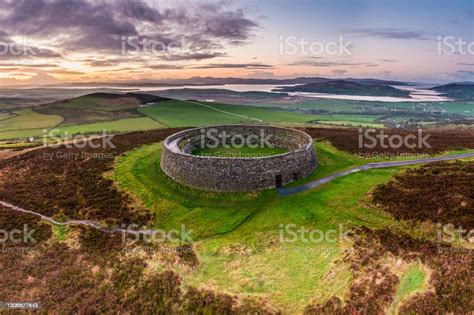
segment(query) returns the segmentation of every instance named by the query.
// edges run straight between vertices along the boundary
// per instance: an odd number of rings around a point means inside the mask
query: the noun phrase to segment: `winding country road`
[[[371,169],[387,168],[420,164],[430,163],[444,161],[474,157],[474,151],[469,153],[459,154],[448,156],[437,157],[403,161],[385,162],[370,163],[357,167],[344,171],[338,172],[328,176],[299,186],[287,188],[282,188],[278,189],[278,195],[289,195],[301,192],[318,187],[335,179],[341,177],[354,173]]]

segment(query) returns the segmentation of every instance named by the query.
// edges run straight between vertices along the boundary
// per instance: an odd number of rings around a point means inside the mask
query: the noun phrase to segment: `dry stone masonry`
[[[189,129],[169,136],[164,142],[161,160],[161,168],[173,180],[186,186],[207,191],[226,192],[251,191],[267,189],[278,187],[307,176],[316,168],[317,158],[312,139],[308,134],[298,130],[272,126],[250,125],[222,125],[202,128]],[[224,135],[228,145],[234,140],[245,139],[256,145],[270,145],[287,149],[286,153],[263,157],[234,157],[200,156],[191,155],[193,151],[215,141],[216,136]]]

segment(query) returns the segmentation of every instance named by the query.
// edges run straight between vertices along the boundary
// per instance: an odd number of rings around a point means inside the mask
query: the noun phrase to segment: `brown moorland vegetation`
[[[111,147],[94,149],[90,145],[83,148],[66,148],[62,146],[58,148],[43,148],[0,162],[0,199],[21,207],[49,216],[60,216],[70,218],[103,221],[112,224],[128,224],[132,222],[145,225],[153,219],[150,212],[143,209],[135,209],[131,204],[130,197],[122,193],[115,188],[111,180],[104,178],[103,174],[113,169],[114,157],[143,144],[161,141],[167,136],[181,129],[168,129],[163,130],[136,133],[115,136],[112,141],[115,148]],[[100,143],[101,139],[91,139],[94,144]]]
[[[138,222],[138,224],[146,224],[152,219],[149,212],[142,209],[134,209],[130,204],[129,197],[123,194],[113,187],[111,180],[105,179],[102,174],[112,169],[115,157],[127,151],[144,144],[161,141],[167,136],[181,129],[166,129],[153,131],[133,133],[115,136],[112,141],[116,148],[93,149],[89,146],[82,148],[43,148],[31,151],[24,154],[0,161],[0,199],[24,208],[33,210],[49,216],[59,215],[77,219],[106,220],[110,223],[123,223]],[[320,139],[329,139],[337,148],[353,152],[358,152],[358,129],[332,129],[318,128],[305,130],[314,137]],[[467,133],[432,133],[433,145],[433,150],[439,151],[455,147],[474,147],[474,137]],[[97,143],[102,139],[93,139],[92,142]],[[371,151],[384,150],[376,147]],[[440,144],[435,146],[435,138]]]
[[[353,236],[354,242],[353,251],[347,254],[344,259],[351,264],[352,271],[355,279],[351,285],[349,297],[343,303],[340,298],[334,296],[323,304],[306,306],[305,314],[383,314],[393,301],[393,295],[399,280],[383,263],[383,258],[388,255],[407,262],[419,261],[433,270],[429,282],[431,289],[426,292],[416,294],[403,303],[399,309],[399,314],[471,314],[474,310],[474,250],[465,248],[459,248],[422,239],[416,239],[409,235],[402,232],[394,232],[386,228],[378,230],[372,230],[364,227],[355,231]]]
[[[191,287],[184,287],[181,277],[171,269],[171,265],[180,264],[185,267],[178,256],[169,251],[160,251],[160,244],[152,244],[153,250],[147,250],[140,244],[122,244],[120,235],[105,233],[82,227],[71,227],[69,232],[70,236],[67,241],[60,241],[52,235],[50,225],[39,222],[37,218],[29,214],[15,213],[8,209],[0,208],[0,223],[2,227],[23,229],[23,223],[36,231],[32,234],[37,242],[16,244],[10,243],[3,244],[0,253],[0,268],[6,276],[0,277],[0,294],[3,302],[22,302],[39,303],[42,311],[61,313],[67,310],[71,313],[87,314],[96,313],[135,313],[182,314],[192,312],[204,314],[247,314],[251,313],[274,314],[279,312],[258,299],[242,297]],[[164,271],[159,272],[147,265],[147,261],[152,258],[162,264]],[[196,257],[191,247],[192,256]]]
[[[308,128],[302,129],[316,139],[321,139],[328,140],[338,149],[349,152],[353,154],[368,154],[375,153],[398,154],[404,153],[419,154],[434,154],[449,150],[470,149],[474,149],[474,129],[449,129],[445,130],[431,129],[423,129],[423,136],[431,135],[426,141],[431,147],[422,146],[413,148],[402,146],[399,148],[383,148],[379,141],[374,148],[368,148],[364,147],[360,148],[359,143],[359,129],[355,128]],[[395,135],[403,137],[410,135],[418,136],[418,130],[384,129],[383,131],[385,135],[391,136]],[[380,130],[377,130],[377,132],[370,135],[375,136],[379,134]],[[364,140],[368,143],[371,142]]]
[[[465,162],[449,163],[445,162],[427,165],[414,169],[409,169],[395,176],[391,181],[376,188],[373,193],[373,202],[380,207],[394,215],[396,219],[423,221],[427,220],[444,224],[452,224],[456,227],[460,226],[468,231],[474,229],[474,162]]]

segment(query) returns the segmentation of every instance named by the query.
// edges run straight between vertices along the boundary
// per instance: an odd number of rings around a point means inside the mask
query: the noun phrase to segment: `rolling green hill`
[[[315,115],[300,114],[251,106],[232,105],[190,101],[166,101],[147,107],[141,108],[139,111],[165,125],[172,127],[181,127],[220,124],[233,123],[265,122],[278,123],[305,123],[310,121],[316,119]]]
[[[137,94],[129,93],[124,95],[107,93],[97,93],[44,105],[30,109],[3,113],[0,117],[0,140],[33,137],[37,137],[43,134],[43,129],[50,129],[57,128],[59,133],[65,133],[69,136],[80,133],[92,134],[106,129],[108,133],[156,129],[166,127],[179,127],[234,123],[304,123],[315,120],[318,116],[251,106],[229,105],[225,104],[170,100],[162,97],[144,94]]]
[[[273,91],[292,92],[300,92],[325,93],[347,95],[379,96],[405,97],[409,97],[409,92],[400,90],[387,85],[373,84],[374,85],[360,84],[343,80],[334,80],[334,81],[315,83],[311,83],[302,85],[281,87]]]
[[[453,83],[434,87],[431,89],[439,92],[448,97],[459,100],[474,100],[474,83]]]
[[[371,170],[369,174],[355,174],[328,184],[324,190],[311,191],[298,195],[279,197],[273,192],[218,194],[189,189],[169,180],[159,168],[161,144],[151,144],[129,152],[118,159],[111,177],[121,189],[133,195],[140,204],[153,211],[159,218],[156,228],[169,229],[178,227],[184,223],[192,232],[193,240],[198,242],[196,246],[201,264],[194,271],[182,270],[184,284],[202,287],[208,286],[236,294],[262,295],[270,299],[288,314],[298,314],[311,301],[324,301],[334,294],[341,296],[347,293],[347,288],[352,279],[349,265],[342,260],[343,250],[351,245],[343,242],[304,242],[300,240],[293,242],[278,241],[282,222],[290,222],[299,226],[326,231],[342,226],[363,225],[373,227],[394,226],[398,224],[393,218],[379,210],[366,206],[362,201],[367,191],[379,184],[387,181],[397,170]],[[326,143],[316,142],[320,166],[313,176],[318,179],[325,174],[366,162],[337,149]],[[403,288],[399,300],[403,299],[405,293],[416,289]]]

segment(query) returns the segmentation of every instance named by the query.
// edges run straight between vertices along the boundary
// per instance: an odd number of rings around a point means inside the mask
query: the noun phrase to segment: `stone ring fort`
[[[259,125],[221,125],[190,129],[176,133],[165,139],[160,163],[162,169],[170,178],[179,183],[192,188],[210,191],[225,192],[251,191],[276,188],[309,175],[316,168],[317,158],[311,137],[303,131],[287,128]],[[245,140],[250,145],[266,145],[287,150],[285,153],[262,157],[238,157],[202,156],[192,155],[195,151],[216,142],[216,138],[221,141],[220,145],[231,145],[234,139]]]

